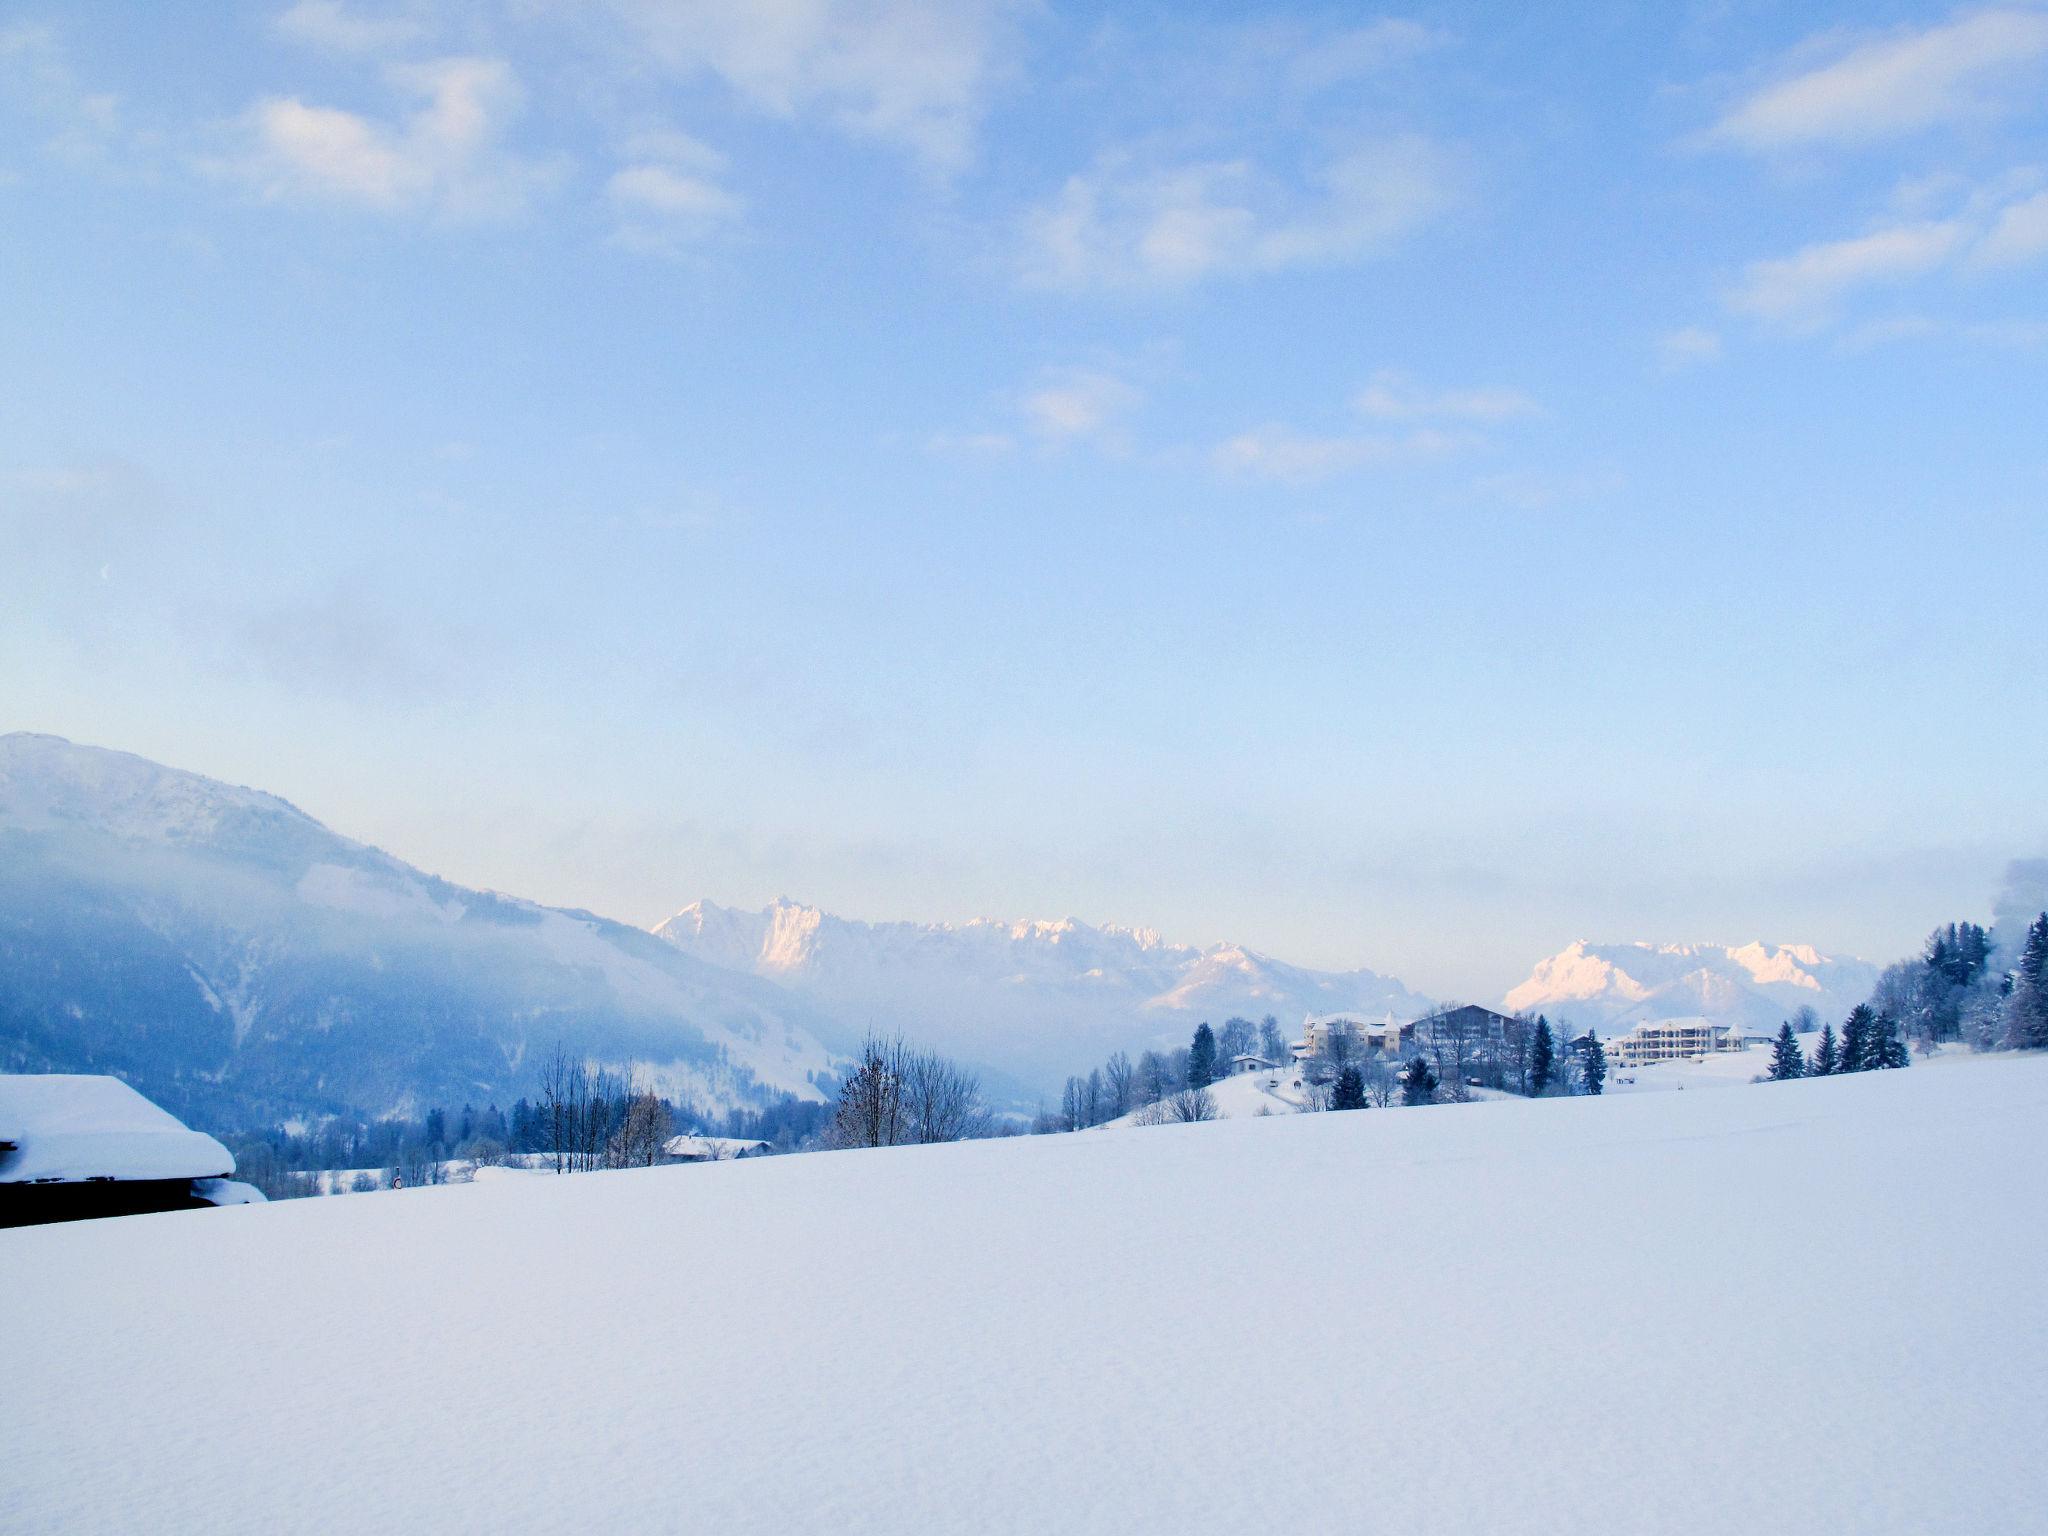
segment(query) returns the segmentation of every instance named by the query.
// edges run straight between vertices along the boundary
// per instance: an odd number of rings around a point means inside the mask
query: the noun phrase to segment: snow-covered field
[[[2048,1336],[2034,1299],[2048,1254],[2048,1059],[2001,1059],[1748,1090],[1239,1119],[1213,1124],[492,1183],[0,1233],[0,1350],[10,1407],[0,1442],[0,1528],[8,1532],[544,1531],[865,1532],[2038,1532],[2048,1503]]]

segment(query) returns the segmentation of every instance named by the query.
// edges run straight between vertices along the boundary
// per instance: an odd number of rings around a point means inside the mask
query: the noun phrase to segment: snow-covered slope
[[[1452,1536],[1625,1532],[1646,1536],[2033,1535],[2048,1504],[2048,1338],[2029,1302],[2048,1252],[2039,1191],[2048,1185],[2048,1059],[2009,1059],[1721,1092],[1372,1111],[552,1178],[0,1232],[0,1350],[16,1412],[0,1442],[0,1526],[11,1532],[259,1533],[332,1530],[832,1532],[1429,1532]]]
[[[784,900],[758,912],[742,912],[700,900],[656,928],[656,934],[699,959],[771,979],[856,1027],[899,1029],[1036,1086],[1054,1083],[1115,1049],[1168,1041],[1182,1043],[1197,1022],[1274,1014],[1290,1030],[1306,1013],[1349,1009],[1414,1017],[1428,1002],[1392,979],[1367,970],[1337,973],[1306,970],[1231,944],[1205,948],[1171,943],[1152,930],[1092,925],[1075,920],[930,924],[852,921]]]
[[[1724,1024],[1739,1023],[1755,1031],[1773,1030],[1802,1006],[1811,1006],[1824,1021],[1837,1023],[1850,1008],[1867,998],[1877,979],[1877,968],[1861,960],[1823,956],[1809,946],[1754,943],[1741,946],[1633,943],[1598,945],[1580,941],[1536,965],[1529,979],[1508,993],[1503,1004],[1510,1011],[1541,1012],[1579,1027],[1599,1026],[1603,1033],[1621,1031],[1642,1020],[1703,1016]]]
[[[757,979],[696,960],[628,925],[455,886],[334,833],[277,797],[50,736],[0,735],[0,1070],[117,1072],[178,1113],[224,1125],[334,1107],[379,1112],[420,1102],[510,1101],[532,1087],[535,1059],[557,1041],[605,1061],[637,1064],[664,1089],[709,1104],[741,1102],[781,1089],[814,1096],[832,1064],[799,1000]]]

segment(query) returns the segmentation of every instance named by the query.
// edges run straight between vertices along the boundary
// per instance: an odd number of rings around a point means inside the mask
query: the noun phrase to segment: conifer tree
[[[2048,1049],[2048,913],[2044,913],[2029,928],[2020,959],[2011,979],[2011,989],[2005,1003],[2006,1019],[2005,1044],[2016,1049]]]
[[[1789,1020],[1783,1024],[1775,1042],[1769,1077],[1773,1081],[1787,1081],[1805,1076],[1805,1063]]]
[[[1909,1065],[1910,1059],[1906,1046],[1899,1034],[1896,1020],[1887,1012],[1879,1012],[1870,1025],[1865,1048],[1866,1070],[1883,1070],[1903,1068]]]
[[[1815,1076],[1833,1075],[1840,1070],[1840,1059],[1836,1036],[1831,1024],[1823,1027],[1810,1069],[1810,1075]]]
[[[1203,1090],[1217,1079],[1217,1049],[1215,1035],[1209,1024],[1203,1021],[1195,1030],[1190,1049],[1187,1073],[1187,1087],[1192,1090]]]
[[[1338,1073],[1333,1090],[1331,1104],[1332,1110],[1346,1110],[1363,1109],[1367,1107],[1363,1076],[1356,1066],[1346,1065]]]
[[[1542,1096],[1550,1084],[1555,1071],[1555,1041],[1546,1017],[1539,1015],[1532,1048],[1529,1083],[1531,1096]]]
[[[1848,1073],[1865,1071],[1870,1068],[1869,1053],[1871,1032],[1875,1022],[1875,1014],[1867,1004],[1860,1004],[1853,1008],[1845,1020],[1841,1041],[1838,1071]]]
[[[1585,1094],[1597,1096],[1603,1092],[1607,1071],[1606,1052],[1596,1034],[1590,1031],[1575,1044],[1581,1058],[1580,1072]]]
[[[1404,1105],[1413,1106],[1433,1103],[1439,1080],[1424,1056],[1418,1054],[1408,1064],[1402,1075],[1402,1091]]]

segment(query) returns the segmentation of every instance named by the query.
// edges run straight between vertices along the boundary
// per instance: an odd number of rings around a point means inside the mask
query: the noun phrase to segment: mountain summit
[[[538,1057],[558,1041],[590,1059],[634,1067],[666,1092],[710,1106],[757,1101],[787,1091],[816,1098],[833,1069],[798,1000],[764,982],[698,961],[626,924],[453,885],[333,832],[280,798],[53,736],[0,735],[0,1070],[116,1072],[173,1109],[234,1125],[340,1108],[375,1114],[431,1103],[506,1102],[532,1088]]]
[[[868,922],[844,918],[784,899],[754,913],[699,900],[658,926],[654,933],[694,957],[772,980],[843,1021],[917,1036],[1032,1087],[1046,1087],[1117,1049],[1182,1042],[1198,1021],[1273,1014],[1291,1031],[1306,1013],[1345,1009],[1412,1017],[1428,1004],[1398,981],[1369,970],[1326,972],[1298,967],[1229,943],[1200,947],[1169,942],[1150,929],[1092,925],[1074,918],[956,923]]]
[[[1759,1031],[1773,1030],[1802,1006],[1810,1006],[1826,1021],[1835,1022],[1870,995],[1878,969],[1862,960],[1824,956],[1809,946],[1623,943],[1598,945],[1579,940],[1535,966],[1529,978],[1506,995],[1505,1006],[1512,1011],[1543,1012],[1578,1027],[1624,1030],[1644,1020],[1701,1016]]]

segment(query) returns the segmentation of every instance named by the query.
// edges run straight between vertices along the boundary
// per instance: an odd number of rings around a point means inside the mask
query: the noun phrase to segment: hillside
[[[2034,1316],[2031,1285],[2048,1256],[2038,1192],[2048,1183],[2048,1059],[2002,1059],[1746,1090],[1305,1116],[476,1185],[1,1233],[0,1359],[32,1390],[0,1444],[0,1523],[10,1531],[561,1530],[1143,1532],[1326,1531],[1731,1533],[2033,1533],[2048,1497],[2048,1337]]]
[[[181,1116],[224,1127],[347,1107],[373,1114],[418,1103],[509,1102],[532,1087],[535,1058],[558,1040],[601,1060],[635,1064],[669,1092],[710,1105],[752,1101],[780,1090],[815,1096],[832,1065],[800,1001],[754,978],[719,970],[625,924],[456,886],[335,833],[277,797],[50,736],[0,736],[0,1070],[115,1072]]]
[[[1581,1030],[1596,1026],[1602,1034],[1622,1032],[1641,1021],[1704,1016],[1720,1024],[1740,1024],[1754,1032],[1771,1032],[1803,1006],[1811,1007],[1825,1022],[1838,1023],[1851,1007],[1867,999],[1878,977],[1877,967],[1858,959],[1825,956],[1806,945],[1596,944],[1579,941],[1535,965],[1529,978],[1506,995],[1503,1006],[1509,1011],[1541,1012]]]
[[[699,901],[657,927],[656,934],[699,959],[769,979],[827,1013],[857,1023],[871,1022],[919,1036],[1038,1091],[1056,1088],[1065,1075],[1114,1050],[1185,1042],[1195,1023],[1273,1014],[1291,1031],[1307,1013],[1352,1010],[1414,1018],[1429,1004],[1397,981],[1372,971],[1322,972],[1289,964],[1236,945],[1195,946],[1171,942],[1152,930],[1093,925],[1074,919],[933,924],[853,921],[785,900],[750,913]]]

